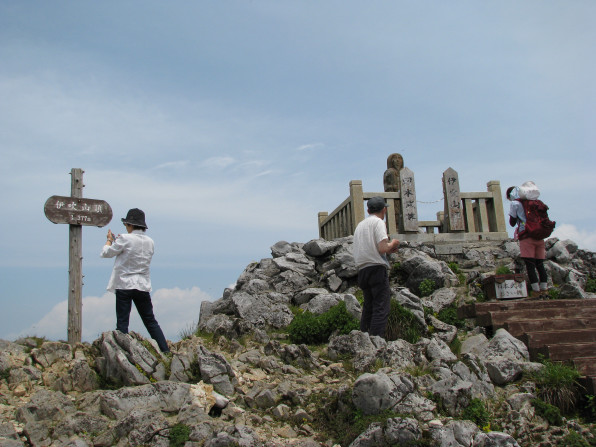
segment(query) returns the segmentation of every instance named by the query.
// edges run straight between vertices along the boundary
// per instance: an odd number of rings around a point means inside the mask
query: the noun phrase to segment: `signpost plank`
[[[112,210],[109,204],[105,201],[101,200],[63,196],[52,196],[46,200],[44,207],[44,212],[47,218],[52,222],[56,224],[67,224],[102,227],[106,225],[111,221],[112,215]]]

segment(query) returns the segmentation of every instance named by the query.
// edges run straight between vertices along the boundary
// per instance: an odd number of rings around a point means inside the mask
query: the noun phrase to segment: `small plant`
[[[104,390],[117,390],[125,386],[122,382],[108,378],[101,374],[96,373],[97,381],[99,389]]]
[[[355,291],[354,295],[361,306],[363,305],[364,301],[364,296],[363,291],[359,288]]]
[[[182,340],[188,339],[192,337],[196,332],[198,327],[198,323],[189,323],[188,325],[181,330],[180,331],[178,335],[179,339]]]
[[[455,302],[451,305],[443,309],[438,313],[436,317],[441,321],[447,324],[454,326],[458,328],[463,328],[465,325],[465,320],[458,318],[457,313],[457,306]]]
[[[349,391],[333,390],[329,390],[318,393],[313,393],[310,397],[310,402],[314,409],[312,425],[316,432],[326,439],[332,439],[338,444],[344,446],[348,446],[365,430],[373,423],[385,424],[387,419],[398,417],[398,414],[388,411],[373,415],[368,415],[356,408],[352,400],[352,393]]]
[[[465,420],[469,420],[473,422],[480,428],[482,428],[490,424],[490,415],[483,402],[483,401],[477,398],[473,398],[470,402],[468,406],[463,410],[461,414],[461,418]]]
[[[460,271],[459,265],[455,262],[450,262],[448,265],[448,266],[454,274],[456,274],[460,273],[461,269]]]
[[[449,345],[449,347],[453,354],[457,356],[459,356],[461,352],[462,343],[457,335]]]
[[[8,381],[10,376],[10,372],[11,368],[8,368],[0,370],[0,380],[5,380],[7,383]]]
[[[337,305],[333,306],[330,310],[320,315],[315,315],[308,311],[298,313],[287,328],[290,341],[297,344],[319,344],[327,342],[329,338],[333,333],[346,334],[355,329],[359,329],[359,323],[346,309],[345,302],[340,301]]]
[[[561,411],[557,407],[546,402],[540,399],[532,399],[531,403],[536,410],[537,414],[544,418],[550,425],[561,426],[563,422]]]
[[[532,379],[537,385],[538,396],[547,403],[555,406],[563,412],[570,412],[576,405],[578,400],[580,385],[578,381],[580,374],[576,368],[560,363],[555,363],[547,359],[541,359],[543,367],[530,375]]]
[[[596,278],[590,278],[586,280],[585,291],[589,293],[596,293]]]
[[[409,366],[405,368],[405,372],[409,374],[413,377],[422,377],[420,376],[430,375],[432,372],[430,367],[429,364],[417,364],[419,365],[415,365]]]
[[[458,281],[461,286],[465,286],[467,282],[467,278],[465,274],[462,272],[461,272],[457,274]]]
[[[400,262],[392,263],[389,273],[390,278],[394,278],[399,279],[403,275],[403,271]]]
[[[436,284],[433,280],[426,278],[428,279],[425,279],[420,283],[419,288],[420,296],[423,297],[431,295],[436,288]]]
[[[549,299],[555,300],[560,299],[560,291],[558,288],[554,288],[554,287],[548,290]]]
[[[512,274],[512,273],[511,269],[507,266],[506,265],[502,265],[498,267],[497,266],[496,273],[497,275],[501,275]]]
[[[170,443],[170,447],[183,447],[190,438],[191,428],[187,425],[179,423],[170,428],[168,437]]]
[[[200,364],[197,358],[196,357],[190,362],[188,371],[189,375],[190,382],[193,383],[199,383],[202,378],[200,370]]]
[[[391,300],[391,306],[386,329],[386,340],[391,341],[399,339],[403,339],[413,344],[419,340],[422,334],[421,324],[412,312],[404,307],[397,300]]]
[[[562,438],[557,442],[557,447],[590,447],[594,445],[588,441],[580,434],[573,430],[571,430],[568,434]]]

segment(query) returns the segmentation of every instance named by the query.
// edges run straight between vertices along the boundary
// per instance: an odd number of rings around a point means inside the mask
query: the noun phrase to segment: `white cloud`
[[[307,144],[299,146],[296,150],[299,151],[315,150],[317,149],[324,148],[324,144],[322,143],[310,143],[312,144]]]
[[[202,167],[209,168],[217,168],[222,169],[234,164],[236,160],[232,157],[228,156],[221,157],[212,157],[205,160],[201,165]]]
[[[596,251],[596,231],[592,231],[580,230],[573,225],[569,224],[561,224],[556,227],[551,237],[555,237],[561,240],[569,239],[578,244],[580,249],[586,249],[592,251]]]
[[[177,161],[167,162],[160,164],[154,167],[153,170],[169,169],[174,168],[172,169],[182,168],[188,166],[189,162],[188,160],[180,160],[182,161]]]
[[[167,339],[173,341],[177,341],[181,332],[198,322],[201,301],[212,301],[212,297],[197,287],[193,287],[189,289],[159,289],[152,293],[152,301],[155,315]],[[116,322],[115,309],[115,294],[107,293],[100,297],[83,297],[82,341],[91,342],[98,338],[102,332],[115,329]],[[47,314],[36,323],[17,334],[11,334],[7,338],[14,339],[20,336],[33,335],[46,338],[50,340],[67,340],[67,323],[68,301],[62,301],[54,306]],[[146,337],[149,336],[133,305],[129,330],[137,332]]]

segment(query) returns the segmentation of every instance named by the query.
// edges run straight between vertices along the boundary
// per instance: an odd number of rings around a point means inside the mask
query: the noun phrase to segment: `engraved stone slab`
[[[440,244],[435,246],[435,254],[440,255],[459,254],[463,254],[463,245],[461,244],[456,244],[440,245]]]
[[[418,232],[418,226],[417,207],[415,186],[414,173],[408,168],[406,167],[400,170],[400,180],[401,184],[400,193],[402,208],[403,229],[405,231]]]
[[[445,215],[447,215],[449,231],[465,231],[465,224],[460,192],[458,173],[450,167],[443,174],[444,199],[445,205]]]

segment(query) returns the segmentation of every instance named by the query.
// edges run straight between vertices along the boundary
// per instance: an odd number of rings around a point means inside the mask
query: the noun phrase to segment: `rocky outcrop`
[[[503,329],[489,335],[470,321],[457,327],[440,319],[442,312],[473,298],[483,277],[502,264],[513,269],[520,265],[518,245],[509,241],[499,245],[479,244],[462,247],[460,255],[437,255],[433,247],[418,244],[404,245],[393,258],[392,299],[410,312],[422,336],[416,341],[388,340],[355,330],[347,334],[333,334],[326,344],[315,347],[288,343],[285,331],[297,309],[321,315],[341,301],[357,320],[361,312],[351,247],[352,237],[332,241],[314,240],[304,244],[280,242],[271,247],[272,257],[250,264],[218,301],[202,303],[197,327],[207,336],[194,336],[171,344],[173,354],[165,357],[153,342],[135,333],[105,332],[92,344],[69,345],[65,343],[31,339],[0,342],[0,446],[167,446],[179,429],[187,446],[297,446],[308,447],[340,445],[361,446],[405,445],[508,446],[552,445],[571,430],[593,440],[591,432],[573,419],[561,427],[552,427],[537,414],[532,404],[537,389],[530,381],[519,382],[525,373],[543,367],[530,361],[526,346]],[[563,295],[594,297],[584,290],[588,279],[595,276],[596,257],[569,241],[548,240],[547,270]],[[491,424],[500,428],[495,432],[460,417],[478,399],[496,408]],[[346,440],[346,432],[353,428],[356,414],[374,421]],[[430,278],[437,290],[422,298],[420,284]],[[456,275],[447,265],[456,261],[461,271]],[[459,351],[451,349],[459,342]]]

